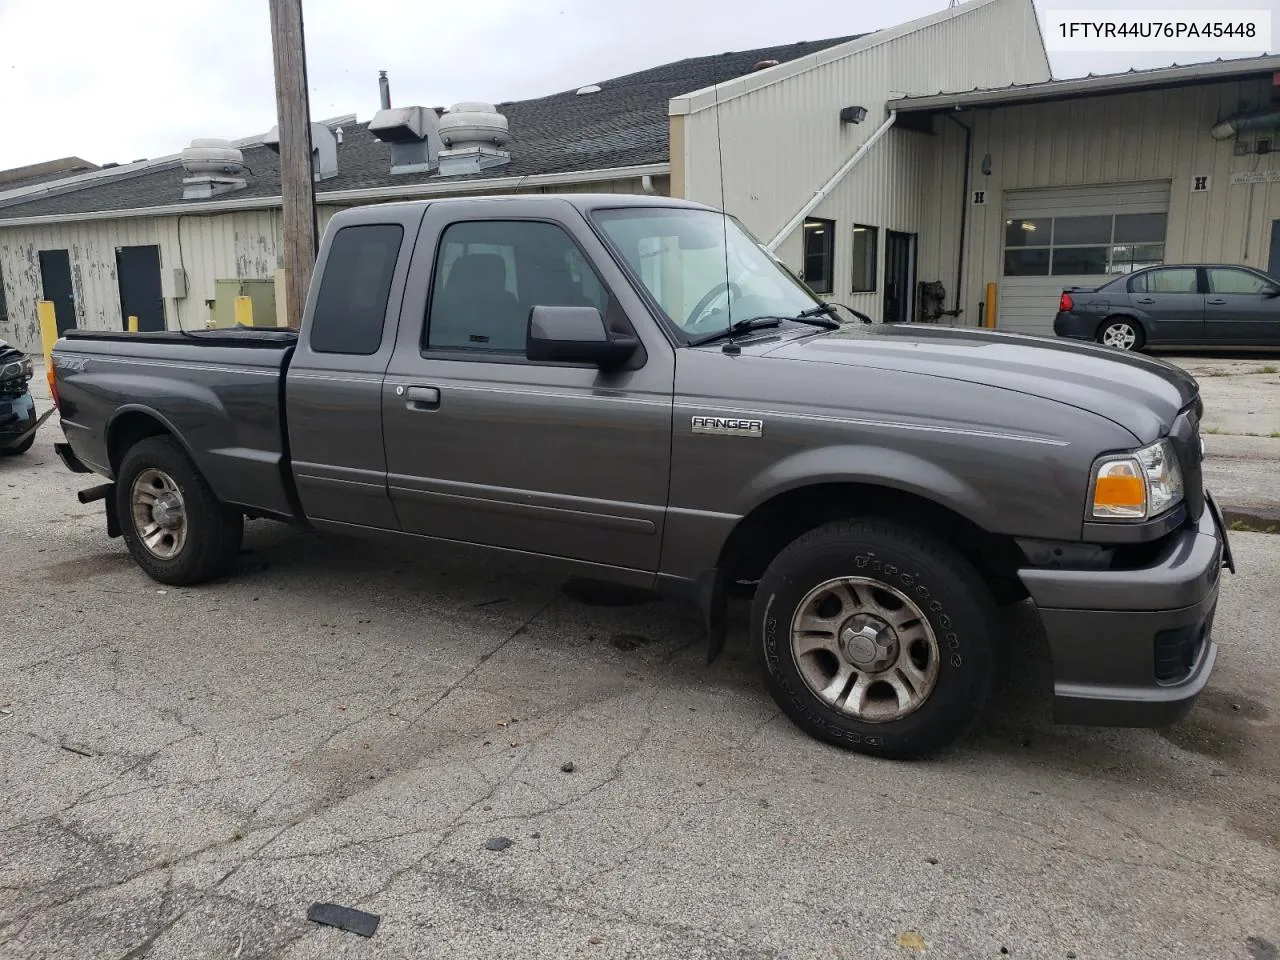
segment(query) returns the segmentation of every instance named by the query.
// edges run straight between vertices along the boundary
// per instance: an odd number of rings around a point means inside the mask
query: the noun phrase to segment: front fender
[[[860,483],[889,488],[916,495],[950,509],[983,529],[993,529],[996,524],[995,512],[985,496],[970,483],[953,472],[920,456],[880,445],[843,444],[800,451],[771,464],[751,479],[742,492],[745,516],[775,496],[800,488],[829,483]]]

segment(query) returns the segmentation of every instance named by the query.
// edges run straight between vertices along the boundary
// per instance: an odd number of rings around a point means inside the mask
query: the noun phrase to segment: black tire
[[[0,450],[0,456],[16,456],[24,454],[30,450],[33,446],[35,441],[35,436],[34,434],[15,447]]]
[[[783,711],[809,735],[844,748],[891,759],[911,759],[935,753],[963,736],[981,711],[991,687],[997,611],[989,590],[974,568],[952,547],[910,527],[885,520],[863,519],[836,522],[817,528],[789,545],[771,562],[762,579],[752,607],[752,634],[769,691]],[[900,718],[879,722],[850,715],[820,698],[805,679],[792,648],[792,621],[809,592],[837,578],[862,578],[892,589],[874,595],[899,603],[898,595],[907,596],[923,615],[913,627],[901,627],[904,636],[916,635],[924,653],[933,648],[936,658],[931,689],[922,694],[922,702]],[[819,651],[838,670],[840,657]],[[928,647],[929,630],[935,645]],[[874,689],[880,681],[867,681]],[[838,627],[832,636],[844,635]]]
[[[146,438],[127,450],[116,479],[116,503],[123,536],[134,560],[151,578],[164,584],[182,586],[206,582],[225,574],[231,567],[239,551],[243,534],[243,514],[221,503],[182,446],[171,436]],[[133,509],[133,485],[143,471],[160,471],[173,481],[185,507],[185,536],[180,549],[170,558],[158,557],[143,541]]]
[[[1113,316],[1106,319],[1099,325],[1095,338],[1098,343],[1116,349],[1136,352],[1141,350],[1145,344],[1146,336],[1141,324],[1127,317],[1119,316]],[[1125,330],[1124,336],[1129,345],[1124,346],[1109,337],[1109,333],[1114,330]]]

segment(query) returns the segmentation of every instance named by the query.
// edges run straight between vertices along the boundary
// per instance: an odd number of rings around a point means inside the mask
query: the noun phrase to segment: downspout
[[[971,187],[972,137],[973,127],[960,122],[952,113],[946,113],[945,116],[965,131],[965,151],[963,181],[964,187],[962,192],[955,293],[953,310],[948,312],[954,317],[959,317],[961,313],[961,296],[965,250],[967,238],[967,215],[969,195]]]
[[[843,178],[862,158],[865,154],[889,129],[894,124],[897,115],[896,111],[890,111],[889,116],[836,172],[805,204],[765,246],[771,252],[775,252],[777,248],[831,192]]]

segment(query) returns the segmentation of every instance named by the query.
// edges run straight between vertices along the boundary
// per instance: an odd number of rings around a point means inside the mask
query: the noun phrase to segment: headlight
[[[1091,486],[1091,518],[1104,520],[1138,520],[1156,516],[1175,506],[1183,497],[1183,481],[1176,454],[1168,440],[1163,440],[1130,454],[1103,457],[1094,465]]]

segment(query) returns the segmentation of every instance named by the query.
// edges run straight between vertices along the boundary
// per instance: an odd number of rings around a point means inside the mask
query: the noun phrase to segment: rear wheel
[[[1134,321],[1119,317],[1106,319],[1099,328],[1096,340],[1103,345],[1123,350],[1140,350],[1145,342],[1145,338],[1141,329]]]
[[[771,694],[791,719],[814,737],[843,747],[890,758],[905,759],[934,753],[963,735],[977,716],[990,688],[997,609],[986,586],[971,565],[947,544],[907,527],[886,521],[858,520],[827,524],[800,538],[779,554],[762,577],[752,611],[753,638]]]
[[[243,533],[243,515],[221,503],[180,444],[168,436],[143,439],[125,454],[116,481],[116,504],[124,538],[134,560],[153,580],[172,585],[190,585],[216,578],[228,571],[239,549]]]

